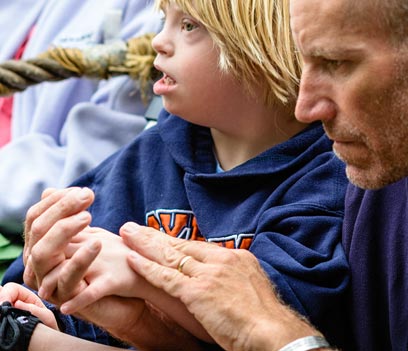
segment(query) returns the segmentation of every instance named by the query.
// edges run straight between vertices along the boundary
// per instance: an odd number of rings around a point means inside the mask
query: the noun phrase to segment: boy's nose
[[[173,46],[168,38],[164,30],[163,30],[157,34],[153,39],[152,42],[152,46],[155,51],[159,54],[164,55],[171,55],[173,51]]]

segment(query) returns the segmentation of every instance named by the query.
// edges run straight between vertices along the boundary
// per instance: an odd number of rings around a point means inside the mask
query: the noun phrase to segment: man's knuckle
[[[42,234],[44,227],[44,226],[43,222],[41,218],[36,218],[32,223],[30,233],[31,235]]]
[[[223,253],[218,255],[218,261],[222,264],[231,264],[237,261],[238,258],[235,251],[237,250],[229,249],[225,249]]]
[[[179,294],[179,297],[183,304],[187,306],[189,306],[203,296],[205,296],[208,294],[208,290],[203,290],[203,287],[199,284],[190,284],[189,288],[187,290],[185,285],[183,285],[177,286]]]
[[[54,226],[58,232],[63,233],[68,232],[71,228],[72,230],[72,225],[66,220],[61,220],[54,224]]]
[[[163,251],[163,256],[166,263],[169,267],[175,267],[179,264],[180,258],[180,253],[172,247],[164,247],[162,253]]]
[[[145,247],[149,245],[151,245],[151,236],[146,232],[147,233],[146,235],[142,235],[138,237],[137,238],[138,243],[143,247]]]
[[[167,284],[172,282],[174,280],[175,276],[176,273],[177,275],[177,272],[175,272],[168,270],[159,270],[161,271],[157,271],[158,275],[159,275],[163,282],[163,284]]]
[[[245,259],[254,259],[255,257],[250,251],[242,249],[238,249],[240,250],[236,250],[236,252],[237,256],[241,256]]]
[[[75,203],[75,202],[70,199],[72,198],[68,197],[65,197],[58,202],[58,209],[61,213],[65,214],[70,212],[73,207],[74,209]]]
[[[45,255],[44,256],[43,250],[41,250],[38,246],[34,246],[31,251],[31,260],[33,265],[37,264],[43,260]]]
[[[32,223],[39,215],[38,206],[34,205],[35,206],[31,206],[26,213],[26,223]]]

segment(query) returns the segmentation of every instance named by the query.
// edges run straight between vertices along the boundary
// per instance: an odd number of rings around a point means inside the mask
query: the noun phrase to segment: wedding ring
[[[191,256],[184,256],[181,260],[177,267],[177,270],[182,273],[184,272],[182,271],[184,266],[188,260],[192,258]]]

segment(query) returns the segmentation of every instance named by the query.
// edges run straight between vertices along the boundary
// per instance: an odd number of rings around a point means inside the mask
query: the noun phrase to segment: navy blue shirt
[[[408,351],[408,304],[404,302],[408,295],[408,177],[380,190],[372,191],[365,191],[350,184],[347,192],[343,242],[350,263],[351,277],[350,305],[351,310],[350,321],[356,342],[356,350]]]

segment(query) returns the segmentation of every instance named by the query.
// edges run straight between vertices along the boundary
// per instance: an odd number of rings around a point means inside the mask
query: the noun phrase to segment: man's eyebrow
[[[322,57],[340,57],[354,55],[362,51],[360,50],[362,49],[355,47],[357,48],[350,48],[340,47],[336,48],[314,48],[309,51],[308,56],[317,58]]]

